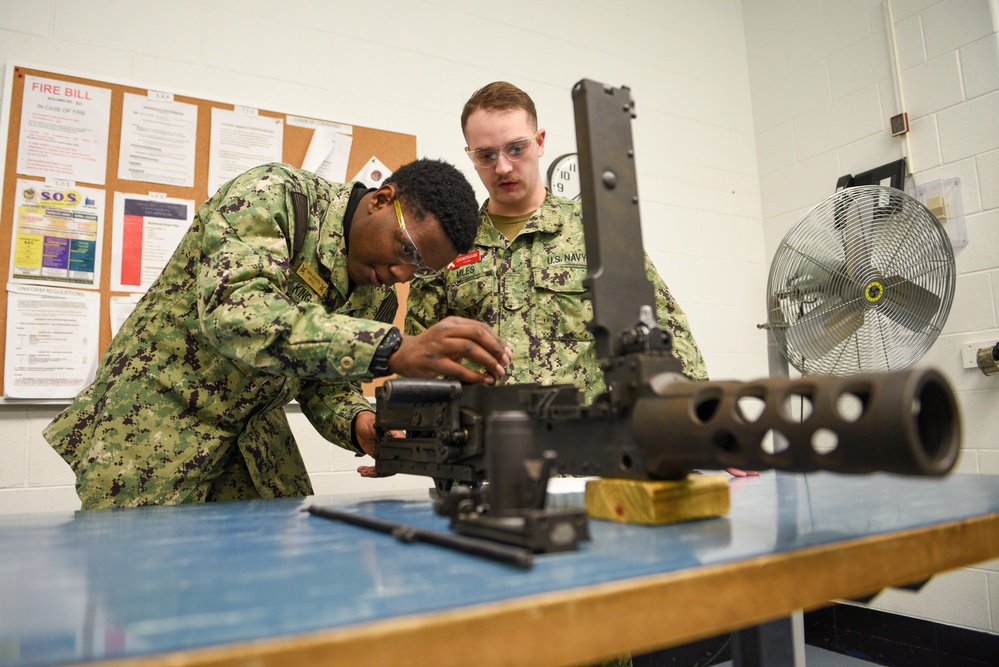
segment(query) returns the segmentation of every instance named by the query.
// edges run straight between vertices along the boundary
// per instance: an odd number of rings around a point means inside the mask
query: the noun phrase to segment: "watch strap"
[[[402,342],[402,336],[397,327],[393,326],[383,338],[376,349],[369,365],[369,370],[374,377],[381,377],[391,374],[388,364],[389,357],[398,350]]]

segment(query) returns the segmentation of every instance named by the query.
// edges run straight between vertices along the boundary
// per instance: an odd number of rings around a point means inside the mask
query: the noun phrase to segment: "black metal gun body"
[[[930,369],[836,377],[761,380],[754,382],[688,382],[671,352],[670,336],[657,327],[653,286],[645,275],[630,124],[634,108],[628,88],[610,88],[585,79],[573,87],[588,269],[586,281],[593,303],[593,318],[589,325],[608,389],[587,406],[575,386],[524,384],[493,387],[440,380],[392,379],[377,389],[376,468],[380,474],[405,473],[433,477],[438,490],[437,511],[452,518],[452,527],[459,532],[524,546],[539,552],[572,549],[587,533],[583,512],[545,509],[545,490],[550,473],[638,479],[680,479],[695,469],[741,468],[750,470],[829,471],[858,474],[879,471],[916,475],[944,475],[953,467],[961,439],[957,404],[945,377]],[[852,414],[842,408],[845,397],[859,406]]]

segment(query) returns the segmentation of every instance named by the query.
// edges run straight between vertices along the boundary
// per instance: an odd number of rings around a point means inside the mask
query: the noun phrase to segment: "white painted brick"
[[[899,139],[890,135],[888,131],[882,131],[843,145],[838,151],[841,168],[844,172],[856,174],[880,165],[895,161],[902,157],[901,143]]]
[[[963,391],[959,393],[960,408],[963,416],[963,443],[965,447],[982,451],[999,452],[999,412],[995,408],[995,390],[990,388],[977,391]],[[975,418],[967,418],[973,415]]]
[[[704,231],[696,212],[644,199],[640,203],[640,210],[642,225],[643,245],[647,253],[660,252],[679,254],[701,255]]]
[[[43,35],[48,35],[52,27],[55,4],[52,0],[7,0],[0,4],[0,29]]]
[[[954,333],[974,331],[989,328],[995,326],[995,317],[991,307],[992,297],[990,280],[987,274],[980,273],[971,275],[958,275],[957,279],[952,307],[947,321],[943,329],[944,333]]]
[[[725,282],[711,272],[710,267],[706,266],[703,258],[690,255],[682,255],[658,251],[649,251],[650,258],[673,295],[686,312],[693,303],[719,303],[719,287]]]
[[[918,592],[895,589],[887,589],[875,598],[870,607],[916,617],[931,619],[961,626],[989,630],[991,625],[985,572],[962,569],[936,575]]]
[[[961,48],[959,52],[966,96],[970,99],[999,89],[999,33],[994,33],[982,39]]]
[[[751,354],[758,354],[766,350],[766,333],[756,327],[765,320],[764,306],[715,306],[707,304],[698,304],[688,309],[696,312],[696,334],[699,346],[707,350]]]
[[[433,482],[429,477],[399,474],[384,478],[363,478],[353,470],[349,472],[329,472],[310,474],[315,494],[315,500],[321,503],[323,497],[351,494],[360,494],[386,497],[391,498],[395,492],[418,489],[429,489]],[[367,463],[371,463],[370,458]]]
[[[662,92],[671,96],[671,108],[676,115],[724,128],[744,132],[752,132],[752,119],[748,112],[751,107],[751,100],[747,90],[737,89],[725,89],[711,82],[687,77],[680,77],[673,88],[662,88]]]
[[[25,439],[5,435],[3,449],[0,453],[0,489],[11,487],[23,487],[27,474],[27,452]],[[4,423],[17,417],[4,417]]]
[[[766,88],[754,91],[753,100],[753,108],[755,127],[758,132],[795,118],[806,112],[820,108],[830,102],[830,95],[826,63],[820,62],[790,73],[787,77]],[[788,54],[788,60],[793,59],[793,54]]]
[[[976,157],[976,164],[981,202],[982,209],[999,208],[999,151],[993,151]]]
[[[994,313],[996,313],[996,320],[999,325],[999,271],[994,270],[989,273],[993,297]],[[998,336],[996,340],[999,340]]]
[[[964,100],[964,94],[961,81],[958,53],[953,51],[902,72],[903,89],[905,94],[905,108],[911,119],[922,117],[958,104]]]
[[[999,148],[999,92],[993,92],[944,111],[938,115],[938,125],[944,162],[952,162]]]
[[[907,136],[910,149],[907,161],[909,172],[916,173],[941,165],[942,159],[939,136],[937,128],[936,115],[914,120],[910,118],[910,131]]]
[[[990,9],[990,0],[944,0],[926,9],[921,15],[927,56],[931,59],[976,41],[996,31],[996,18]]]
[[[340,448],[329,442],[317,432],[297,405],[291,405],[286,408],[287,417],[307,470],[310,474],[314,471],[319,472],[332,470],[332,450]]]
[[[696,164],[714,167],[722,166],[726,170],[753,175],[757,173],[755,136],[749,132],[741,132],[696,122],[689,127],[691,133],[690,138],[695,148],[693,160]]]
[[[73,486],[53,487],[10,489],[0,489],[0,514],[6,515],[19,514],[32,514],[48,512],[73,512],[80,509],[81,504]]]
[[[821,0],[800,0],[796,2],[743,2],[744,25],[746,26],[747,40],[748,44],[758,43],[780,37],[794,30],[798,25],[809,22],[819,15],[821,11]]]
[[[798,222],[801,217],[812,204],[788,212],[765,219],[764,223],[765,257],[768,264],[772,261],[777,249],[786,235]]]
[[[810,207],[833,193],[837,179],[842,175],[837,156],[831,152],[799,163],[791,167],[770,173],[761,176],[761,190],[764,220],[780,214],[797,211]]]
[[[795,26],[794,30],[784,35],[786,59],[789,70],[820,61],[861,41],[869,36],[869,26],[867,18],[865,0],[839,0],[824,7],[821,14]]]
[[[896,22],[916,15],[940,1],[941,0],[884,0],[890,3],[893,17]]]
[[[75,476],[68,463],[40,437],[28,439],[27,458],[27,486],[73,486],[75,482]]]
[[[889,47],[885,33],[881,32],[867,37],[831,55],[827,60],[832,99],[840,98],[891,77],[890,61],[887,56]]]
[[[750,381],[769,377],[766,354],[733,354],[715,353],[707,360],[709,376],[712,380],[725,381],[725,380]]]
[[[202,40],[199,47],[203,49],[205,62],[223,70],[283,81],[291,81],[305,87],[323,87],[324,82],[316,77],[317,71],[321,73],[333,65],[332,54],[336,38],[328,32],[314,28],[294,25],[281,20],[223,11],[209,5],[204,10],[206,25],[225,26],[225,30],[212,30],[210,39]],[[295,35],[294,39],[282,39],[282,58],[259,57],[260,35]]]
[[[994,451],[984,451],[979,453],[979,470],[981,474],[999,475],[999,450]],[[994,598],[992,604],[993,608],[999,608],[997,601],[999,598]],[[996,586],[999,587],[999,581],[996,581]]]
[[[156,55],[165,59],[194,63],[201,59],[203,41],[200,32],[191,27],[204,25],[203,4],[187,0],[179,0],[171,5],[171,11],[163,12],[161,7],[155,4],[132,3],[127,0],[109,0],[105,2],[76,2],[59,4],[55,17],[55,34],[61,39],[81,45],[103,46],[120,52]],[[246,49],[248,42],[244,39],[241,43],[242,58],[250,55]],[[224,34],[228,31],[216,31]]]
[[[776,83],[788,73],[784,55],[783,43],[781,39],[774,39],[748,48],[748,68],[750,80],[754,89],[758,90]]]
[[[721,215],[706,215],[702,218],[703,232],[712,245],[710,255],[725,260],[762,262],[764,248],[762,230],[758,220],[749,218]]]
[[[979,463],[978,465],[979,454],[977,450],[973,450],[962,446],[954,466],[950,474],[977,474],[979,471]]]
[[[999,266],[999,209],[992,209],[979,213],[966,215],[966,226],[969,239],[969,244],[955,253],[959,272],[985,271]],[[975,301],[973,307],[977,310],[981,309],[985,302]],[[978,315],[976,319],[982,316]]]
[[[793,121],[796,152],[799,161],[804,161],[835,149],[858,139],[880,133],[884,125],[883,121],[878,87],[874,85],[832,102],[814,111],[804,114]]]
[[[926,54],[921,21],[918,15],[901,20],[895,15],[895,45],[898,70],[903,71],[926,61]]]
[[[80,44],[67,40],[58,40],[54,38],[42,38],[22,33],[0,33],[0,52],[5,60],[27,65],[43,65],[43,68],[62,69],[88,76],[99,73],[98,78],[130,78],[131,60],[119,51],[99,46],[82,48]]]

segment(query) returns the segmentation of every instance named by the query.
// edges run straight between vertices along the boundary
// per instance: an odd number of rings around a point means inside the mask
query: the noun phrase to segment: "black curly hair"
[[[396,185],[397,198],[413,210],[420,221],[430,214],[439,220],[445,233],[459,252],[466,252],[471,249],[480,223],[476,198],[473,188],[461,171],[446,161],[422,158],[401,166],[384,182]]]

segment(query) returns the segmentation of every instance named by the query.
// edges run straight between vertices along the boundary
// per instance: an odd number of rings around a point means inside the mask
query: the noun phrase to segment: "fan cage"
[[[950,311],[955,287],[954,255],[949,237],[933,214],[917,200],[899,190],[879,185],[843,189],[810,209],[783,238],[771,265],[767,290],[769,327],[789,363],[805,374],[840,375],[901,370],[915,364],[935,342]]]

